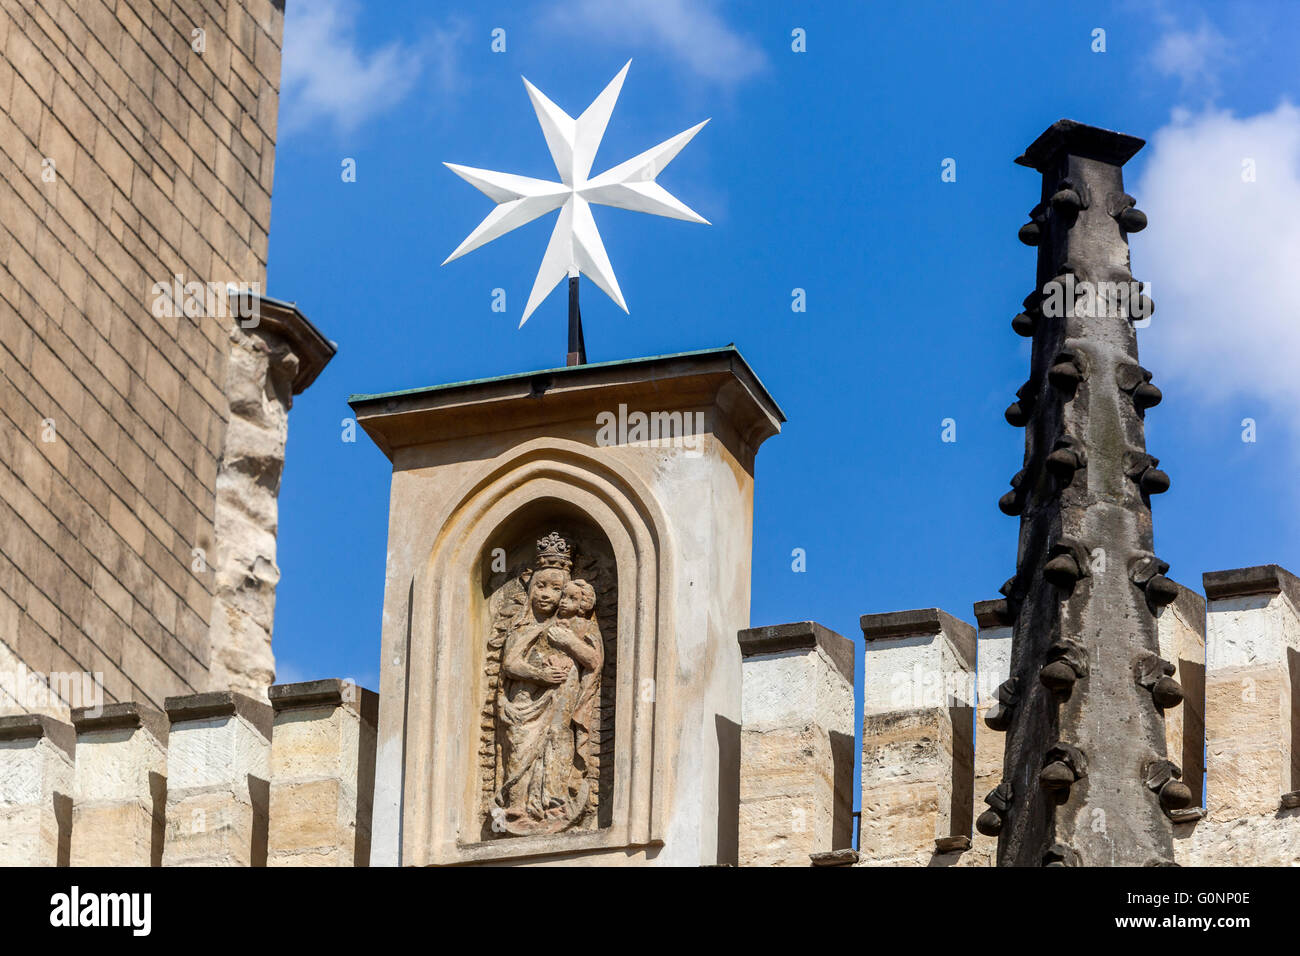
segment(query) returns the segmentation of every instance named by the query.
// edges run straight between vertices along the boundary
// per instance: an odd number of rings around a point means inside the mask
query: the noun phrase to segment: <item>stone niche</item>
[[[393,463],[383,627],[372,866],[482,863],[712,864],[736,862],[741,710],[741,659],[735,635],[749,623],[754,456],[761,442],[779,431],[783,415],[737,351],[726,349],[582,366],[353,399],[357,420]]]

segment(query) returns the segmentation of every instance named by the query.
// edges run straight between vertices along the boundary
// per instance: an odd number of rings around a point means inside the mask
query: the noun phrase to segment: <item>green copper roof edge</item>
[[[422,395],[456,388],[531,378],[538,375],[553,374],[573,374],[587,369],[610,368],[708,355],[734,354],[753,378],[765,396],[775,409],[781,422],[787,421],[785,414],[761,380],[733,343],[726,346],[650,356],[536,370],[443,384],[372,394],[359,393],[350,395],[347,401],[352,406],[363,403]]]

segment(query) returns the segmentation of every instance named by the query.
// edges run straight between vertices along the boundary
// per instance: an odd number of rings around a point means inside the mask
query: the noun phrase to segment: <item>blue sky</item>
[[[442,167],[443,160],[554,179],[554,169],[519,75],[576,116],[631,57],[633,63],[595,165],[601,171],[710,116],[712,120],[659,178],[670,191],[713,222],[707,227],[599,207],[595,215],[631,312],[627,315],[585,281],[583,307],[589,358],[604,361],[736,343],[790,418],[757,456],[752,624],[814,619],[858,642],[860,614],[936,605],[964,619],[1014,571],[1017,523],[995,507],[1023,455],[1023,435],[1001,416],[1028,371],[1028,345],[1008,325],[1033,283],[1034,253],[1015,239],[1038,195],[1039,176],[1011,162],[1050,123],[1063,116],[1147,138],[1125,179],[1152,225],[1132,240],[1134,275],[1151,283],[1157,312],[1138,345],[1166,400],[1147,415],[1147,445],[1174,483],[1155,503],[1156,548],[1176,579],[1199,590],[1201,572],[1271,562],[1300,571],[1299,445],[1300,329],[1291,281],[1300,251],[1299,194],[1300,80],[1294,63],[1300,8],[1290,2],[1190,4],[916,3],[714,3],[703,0],[544,0],[538,3],[289,0],[267,293],[294,301],[340,347],[337,357],[294,406],[281,496],[275,648],[280,681],[342,676],[377,686],[390,465],[367,438],[342,442],[347,396],[563,365],[565,298],[558,290],[520,330],[516,328],[554,220],[551,214],[443,268],[438,266],[490,209],[492,202]],[[791,312],[792,289],[806,289],[807,312]],[[492,312],[492,289],[506,289],[507,313]],[[506,30],[506,53],[491,52],[492,29]],[[791,51],[792,29],[806,30],[807,52]],[[956,182],[940,181],[943,159],[956,159]],[[940,441],[943,419],[956,419],[956,442]],[[792,549],[806,550],[807,572],[792,571]],[[341,179],[343,159],[356,160],[356,182]],[[1105,29],[1105,52],[1093,52],[1095,28]],[[1246,419],[1255,420],[1255,442],[1241,440]]]

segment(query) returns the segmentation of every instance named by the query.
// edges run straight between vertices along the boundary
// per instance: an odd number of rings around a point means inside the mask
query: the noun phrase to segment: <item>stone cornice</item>
[[[75,732],[72,726],[49,716],[41,714],[22,714],[8,717],[0,717],[0,741],[45,738],[71,757],[75,754]]]
[[[72,722],[78,734],[123,728],[144,728],[162,743],[167,742],[169,725],[166,715],[151,707],[133,702],[110,703],[98,708],[78,708],[71,711]]]
[[[1053,124],[1034,141],[1015,162],[1042,172],[1056,163],[1062,153],[1098,160],[1121,167],[1145,145],[1145,141],[1137,137],[1081,123],[1067,119],[1062,119]]]
[[[806,621],[746,629],[738,632],[738,639],[743,657],[747,657],[820,647],[848,683],[854,685],[855,648],[850,640],[816,622]]]
[[[866,642],[935,634],[944,634],[954,648],[967,664],[973,665],[975,661],[975,642],[976,632],[973,626],[937,608],[928,608],[863,615],[859,621]]]
[[[973,606],[973,610],[979,629],[1009,627],[1014,624],[1014,619],[1009,616],[1006,598],[1000,598],[975,602]]]
[[[172,725],[182,722],[240,716],[266,737],[270,739],[272,724],[272,710],[270,706],[239,693],[228,691],[219,691],[191,695],[167,697],[164,706]]]
[[[334,707],[344,706],[360,715],[362,719],[373,723],[377,720],[378,704],[378,695],[374,692],[338,679],[323,679],[311,681],[273,685],[268,690],[268,696],[275,714],[293,710],[327,706]],[[345,687],[350,688],[345,697]]]
[[[504,419],[514,427],[540,426],[591,417],[600,411],[610,411],[625,403],[629,409],[650,412],[713,406],[725,424],[753,453],[763,441],[779,432],[785,416],[734,345],[716,349],[551,369],[387,393],[353,395],[349,401],[361,426],[391,460],[396,448],[498,432]]]
[[[1300,609],[1300,579],[1276,564],[1271,564],[1203,573],[1203,586],[1207,599],[1214,600],[1249,595],[1285,593],[1296,606]]]
[[[256,323],[243,326],[249,333],[274,334],[287,342],[299,360],[298,368],[292,383],[292,394],[299,394],[311,384],[337,352],[337,345],[323,335],[295,304],[263,296],[251,296]]]

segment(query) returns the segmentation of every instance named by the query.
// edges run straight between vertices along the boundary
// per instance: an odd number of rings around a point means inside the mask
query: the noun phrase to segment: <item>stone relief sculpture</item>
[[[612,707],[602,689],[607,650],[598,617],[599,591],[613,590],[611,563],[588,556],[585,568],[598,583],[576,576],[574,542],[554,531],[537,542],[533,567],[522,569],[497,590],[490,603],[491,629],[488,639],[489,685],[495,690],[486,713],[485,730],[490,729],[492,745],[481,748],[481,756],[491,755],[493,785],[485,821],[485,832],[495,835],[534,835],[595,826],[601,743]]]

